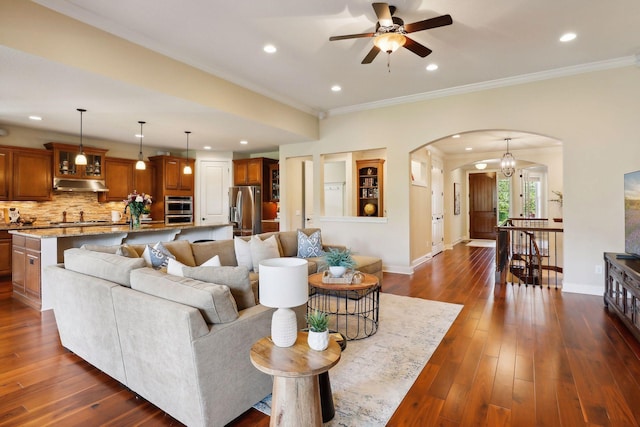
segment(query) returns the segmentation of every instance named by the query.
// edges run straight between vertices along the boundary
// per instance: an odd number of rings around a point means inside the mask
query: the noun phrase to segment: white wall
[[[349,150],[363,150],[387,141],[387,174],[385,178],[387,220],[381,223],[322,224],[324,234],[359,251],[382,257],[385,267],[397,271],[411,272],[409,236],[409,153],[424,144],[452,134],[481,129],[511,129],[548,135],[564,142],[563,183],[565,198],[563,210],[565,234],[565,275],[564,290],[602,294],[603,275],[594,273],[596,265],[601,265],[603,251],[620,251],[624,250],[623,197],[623,172],[640,169],[640,144],[638,140],[638,112],[640,108],[640,70],[634,66],[531,83],[329,117],[321,122],[320,141],[281,146],[281,157],[312,155],[316,162],[321,154]],[[322,181],[316,180],[318,190]]]

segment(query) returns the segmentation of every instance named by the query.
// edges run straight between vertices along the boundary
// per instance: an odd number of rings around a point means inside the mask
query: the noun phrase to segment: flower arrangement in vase
[[[138,193],[134,189],[134,192],[128,195],[126,200],[124,200],[125,204],[124,213],[126,214],[128,207],[131,216],[131,220],[130,224],[132,228],[140,227],[140,217],[144,211],[146,207],[152,203],[152,198],[150,195],[143,193]]]
[[[328,346],[329,341],[328,320],[327,314],[316,309],[307,315],[307,322],[309,327],[308,340],[308,344],[310,348],[317,351],[324,351]]]
[[[352,257],[350,249],[341,250],[336,248],[330,248],[328,252],[325,252],[324,258],[328,265],[332,276],[337,277],[341,277],[345,273],[347,269],[355,266],[355,262]]]

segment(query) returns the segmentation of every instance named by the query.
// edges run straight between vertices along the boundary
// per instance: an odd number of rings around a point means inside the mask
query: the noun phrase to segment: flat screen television
[[[625,251],[626,253],[640,258],[640,171],[636,171],[624,174],[624,203],[625,225]]]

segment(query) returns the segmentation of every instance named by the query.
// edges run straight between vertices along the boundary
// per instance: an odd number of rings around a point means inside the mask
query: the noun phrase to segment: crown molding
[[[584,64],[517,76],[449,88],[377,101],[332,109],[322,114],[321,119],[326,117],[370,110],[391,106],[470,93],[540,81],[598,71],[625,67],[633,65],[640,66],[640,54],[637,55]]]

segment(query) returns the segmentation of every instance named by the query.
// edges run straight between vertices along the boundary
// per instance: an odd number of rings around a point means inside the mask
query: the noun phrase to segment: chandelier
[[[507,149],[501,160],[501,170],[505,177],[510,177],[514,174],[516,161],[512,154],[509,151],[509,143],[512,138],[505,138],[506,143],[507,145]]]

